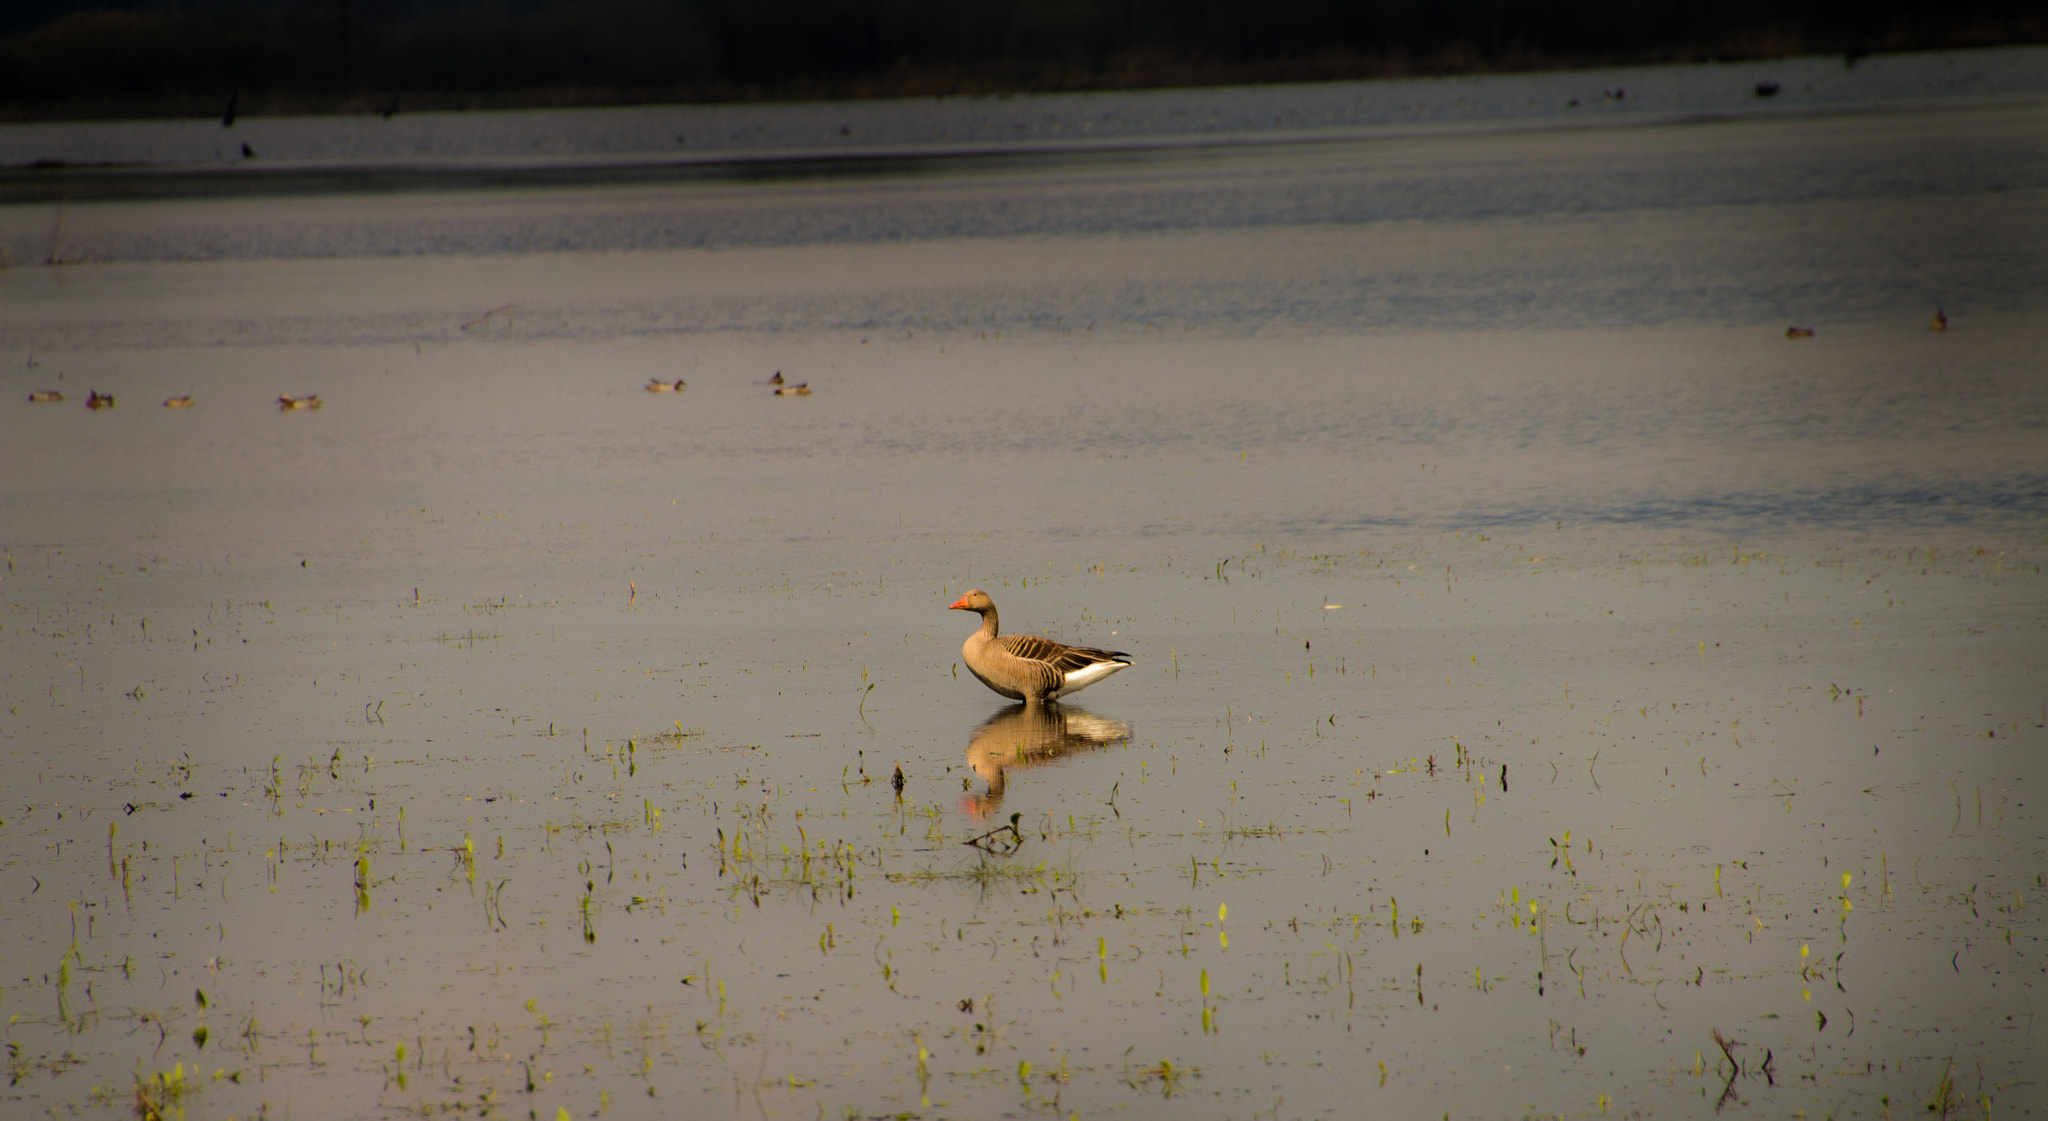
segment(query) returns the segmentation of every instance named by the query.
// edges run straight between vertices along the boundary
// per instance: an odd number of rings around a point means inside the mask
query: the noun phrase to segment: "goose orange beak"
[[[949,609],[968,609],[967,596],[963,595],[959,600],[949,605]]]

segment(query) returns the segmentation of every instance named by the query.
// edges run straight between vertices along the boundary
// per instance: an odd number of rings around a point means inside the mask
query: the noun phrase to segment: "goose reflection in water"
[[[967,748],[967,762],[986,785],[986,793],[963,795],[961,809],[970,816],[981,817],[997,810],[1006,792],[1006,773],[1009,769],[1040,765],[1072,753],[1093,750],[1128,740],[1133,732],[1129,723],[1096,716],[1080,708],[1051,704],[1034,708],[1019,703],[998,711],[975,731]]]

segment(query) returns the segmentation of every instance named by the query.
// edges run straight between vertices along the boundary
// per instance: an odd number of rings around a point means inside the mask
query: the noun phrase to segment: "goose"
[[[976,612],[982,616],[981,627],[968,637],[962,648],[962,657],[973,675],[996,693],[1034,706],[1077,691],[1132,664],[1128,653],[1067,645],[1034,635],[1000,635],[997,609],[985,591],[972,588],[948,608]]]

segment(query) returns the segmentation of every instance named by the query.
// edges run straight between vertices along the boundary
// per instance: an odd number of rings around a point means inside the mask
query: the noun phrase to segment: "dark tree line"
[[[248,110],[360,110],[397,97],[418,104],[554,104],[808,96],[849,96],[1288,80],[1886,50],[2048,41],[2048,6],[2022,0],[1685,0],[1020,0],[505,0],[169,0],[88,7],[80,0],[18,0],[0,29],[0,104],[16,117],[55,113],[196,111],[236,94]]]

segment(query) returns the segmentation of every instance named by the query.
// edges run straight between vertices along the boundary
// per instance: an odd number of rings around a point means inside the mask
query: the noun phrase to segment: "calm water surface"
[[[2041,808],[2048,473],[2048,116],[2037,103],[1957,101],[1911,113],[900,164],[840,176],[75,202],[0,206],[0,530],[8,563],[0,589],[0,919],[11,1115],[130,1115],[141,1099],[199,1116],[1356,1116],[1636,1116],[2040,1113],[2047,835]],[[955,665],[973,620],[944,606],[971,585],[993,593],[1008,628],[1131,651],[1137,664],[1047,715],[1007,707]],[[313,393],[321,410],[279,412],[277,395]],[[776,370],[814,395],[771,397]]]

